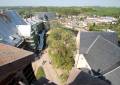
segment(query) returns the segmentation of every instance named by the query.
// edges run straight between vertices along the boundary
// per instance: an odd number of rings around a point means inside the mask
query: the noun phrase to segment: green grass
[[[68,78],[68,76],[69,74],[64,72],[64,73],[59,76],[59,80],[60,79],[62,83],[66,83],[66,82]]]
[[[39,79],[42,77],[45,77],[45,73],[43,68],[41,67],[39,67],[37,73],[36,74],[36,78]]]

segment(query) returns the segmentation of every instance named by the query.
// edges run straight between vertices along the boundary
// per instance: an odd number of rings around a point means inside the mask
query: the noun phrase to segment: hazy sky
[[[120,0],[0,0],[0,6],[113,6],[120,7]]]

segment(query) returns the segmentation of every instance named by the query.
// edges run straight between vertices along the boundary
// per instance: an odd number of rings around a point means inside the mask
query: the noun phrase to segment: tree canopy
[[[48,40],[47,40],[49,48],[49,54],[52,60],[54,65],[58,68],[66,69],[67,70],[71,69],[74,63],[73,54],[75,50],[75,40],[73,32],[69,30],[62,28],[58,28],[54,29],[51,29],[51,32],[49,36],[48,35]]]
[[[14,9],[18,11],[21,15],[21,16],[25,15],[29,15],[30,13],[34,13],[33,14],[37,12],[37,13],[40,12],[50,12],[59,13],[61,15],[76,15],[80,14],[91,15],[106,16],[110,16],[119,17],[120,15],[120,8],[112,7],[26,7],[18,8],[20,7],[16,8],[12,8],[10,9]]]

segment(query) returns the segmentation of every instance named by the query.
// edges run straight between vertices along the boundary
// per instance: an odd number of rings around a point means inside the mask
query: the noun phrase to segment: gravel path
[[[59,81],[58,76],[52,65],[51,63],[50,65],[50,61],[51,61],[46,50],[45,50],[43,54],[42,55],[41,57],[40,55],[41,58],[33,63],[33,68],[36,74],[38,68],[41,66],[42,66],[45,72],[46,76],[46,77],[49,81],[54,83],[58,85],[63,85],[60,83],[60,79]]]

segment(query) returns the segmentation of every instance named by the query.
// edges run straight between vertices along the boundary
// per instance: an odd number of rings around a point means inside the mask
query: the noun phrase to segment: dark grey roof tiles
[[[16,11],[12,10],[9,10],[5,11],[6,16],[7,15],[11,22],[15,24],[16,25],[28,25],[26,23],[20,16]]]
[[[87,53],[86,52],[90,45],[91,45],[98,35],[102,35],[101,36],[115,44],[117,44],[117,34],[114,32],[80,32],[80,53],[85,54],[83,53]]]
[[[110,83],[113,85],[120,85],[120,66],[118,67],[117,68],[113,70],[108,73],[107,73],[104,75],[106,79],[107,79],[112,82]]]
[[[100,78],[96,78],[87,73],[84,72],[79,70],[80,69],[72,69],[70,73],[69,77],[67,81],[67,85],[109,85],[107,81],[99,79]]]
[[[86,52],[88,53],[84,55],[87,61],[93,70],[97,71],[99,68],[104,74],[104,72],[108,72],[110,68],[111,70],[117,67],[118,65],[119,67],[120,61],[119,63],[120,59],[120,48],[116,45],[100,36],[99,35],[96,39]]]

